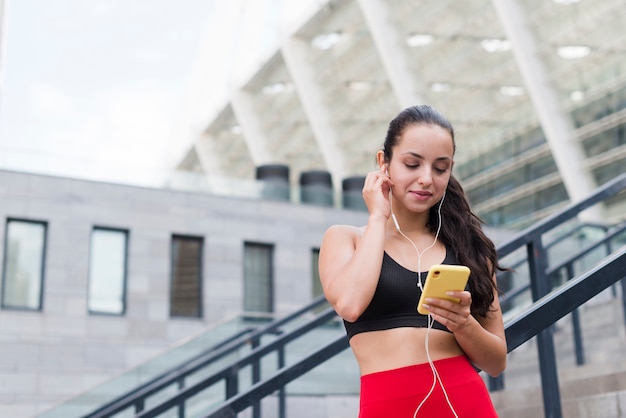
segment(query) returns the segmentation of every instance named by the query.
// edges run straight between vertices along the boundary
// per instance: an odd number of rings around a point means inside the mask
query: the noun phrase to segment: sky
[[[137,185],[158,185],[168,165],[188,147],[191,140],[226,102],[229,91],[240,83],[276,46],[284,29],[302,16],[306,8],[321,1],[252,0],[4,0],[2,86],[0,92],[0,168]]]

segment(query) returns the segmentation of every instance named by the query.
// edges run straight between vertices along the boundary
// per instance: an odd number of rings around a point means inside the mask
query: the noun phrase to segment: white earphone
[[[447,187],[445,190],[439,203],[438,212],[438,226],[433,243],[421,252],[418,249],[415,243],[407,236],[403,233],[393,211],[392,204],[393,199],[392,190],[390,187],[389,194],[391,217],[397,230],[405,239],[411,243],[418,256],[418,269],[417,273],[418,277],[417,282],[418,287],[423,291],[423,287],[420,276],[421,272],[421,256],[436,244],[442,225],[441,208],[446,195]],[[428,317],[428,327],[425,339],[425,349],[429,364],[433,373],[433,382],[430,390],[426,396],[417,407],[412,418],[416,418],[419,411],[423,405],[433,392],[437,382],[440,384],[446,400],[450,409],[454,416],[458,418],[457,414],[448,397],[447,392],[431,357],[429,351],[429,335],[434,321],[430,315]],[[385,173],[389,176],[388,170],[385,168]]]

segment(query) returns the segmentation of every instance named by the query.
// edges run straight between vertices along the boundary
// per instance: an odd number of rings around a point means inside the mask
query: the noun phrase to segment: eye
[[[436,167],[433,169],[439,173],[444,173],[448,171],[448,167]]]
[[[414,169],[412,168],[416,168],[420,165],[418,164],[406,164],[404,165],[408,168]]]

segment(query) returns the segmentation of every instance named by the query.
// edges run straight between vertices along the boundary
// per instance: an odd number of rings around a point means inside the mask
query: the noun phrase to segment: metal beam
[[[593,192],[596,187],[591,171],[584,164],[585,158],[584,151],[576,138],[574,126],[570,116],[563,108],[557,90],[550,81],[548,68],[541,58],[537,40],[530,29],[526,14],[519,0],[491,0],[505,32],[512,45],[512,52],[533,106],[543,129],[549,146],[567,192],[572,202],[578,202]],[[581,215],[581,219],[598,222],[602,220],[601,208],[592,208]]]

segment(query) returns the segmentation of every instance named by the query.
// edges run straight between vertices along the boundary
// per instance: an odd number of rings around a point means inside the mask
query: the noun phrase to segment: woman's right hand
[[[391,188],[393,184],[386,171],[386,165],[382,165],[380,170],[373,171],[367,174],[362,191],[362,195],[369,212],[373,216],[379,215],[389,219],[391,213],[391,205],[390,201],[391,195]]]

